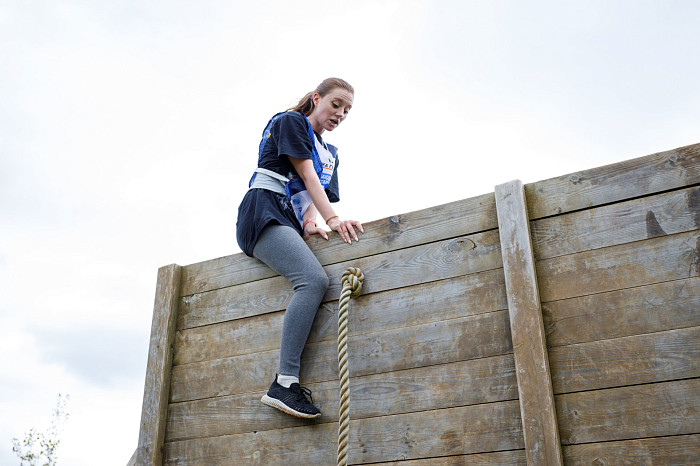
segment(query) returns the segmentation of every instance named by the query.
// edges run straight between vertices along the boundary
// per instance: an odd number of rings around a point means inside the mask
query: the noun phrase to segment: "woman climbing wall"
[[[279,371],[262,402],[297,417],[314,418],[322,415],[311,399],[311,392],[299,384],[300,359],[316,313],[328,286],[329,281],[322,267],[302,237],[318,234],[328,240],[328,233],[317,225],[316,218],[319,213],[330,229],[337,231],[347,244],[358,241],[357,231],[364,232],[361,223],[354,220],[340,220],[330,203],[339,201],[337,169],[338,165],[337,148],[324,142],[321,135],[326,131],[333,131],[347,116],[353,104],[354,90],[346,81],[336,78],[327,78],[315,89],[304,96],[295,107],[273,116],[264,129],[259,149],[258,164],[249,184],[249,189],[239,206],[237,225],[237,242],[247,255],[257,258],[291,282],[294,292],[284,316],[281,343]]]

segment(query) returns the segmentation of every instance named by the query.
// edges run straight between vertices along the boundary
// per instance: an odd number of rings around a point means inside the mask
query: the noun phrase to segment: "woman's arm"
[[[313,167],[313,163],[311,159],[303,159],[292,157],[288,157],[294,168],[304,183],[313,203],[309,208],[313,208],[319,212],[326,221],[327,225],[333,230],[337,231],[346,243],[351,244],[352,239],[359,241],[355,229],[356,228],[363,233],[364,231],[360,222],[352,220],[340,220],[333,209]],[[304,220],[316,217],[313,211],[314,217],[304,215]],[[310,223],[307,227],[311,227]]]

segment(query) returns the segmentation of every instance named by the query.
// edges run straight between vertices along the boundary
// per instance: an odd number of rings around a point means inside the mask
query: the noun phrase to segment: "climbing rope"
[[[338,353],[340,384],[340,397],[337,462],[338,466],[347,466],[347,451],[349,432],[349,376],[347,350],[347,325],[348,319],[347,315],[349,302],[351,297],[357,297],[361,292],[364,276],[359,268],[350,267],[343,273],[341,281],[342,289],[339,302],[338,329]]]

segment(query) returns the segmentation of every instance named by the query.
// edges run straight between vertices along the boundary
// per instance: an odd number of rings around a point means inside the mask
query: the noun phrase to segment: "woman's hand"
[[[343,240],[348,244],[352,244],[352,239],[359,241],[355,228],[361,232],[364,233],[363,227],[359,221],[351,220],[341,220],[336,216],[328,220],[327,224],[331,230],[334,230],[338,232]]]
[[[305,222],[303,230],[306,237],[309,237],[315,234],[321,235],[324,239],[329,240],[328,235],[326,230],[317,226],[315,222],[309,222]]]

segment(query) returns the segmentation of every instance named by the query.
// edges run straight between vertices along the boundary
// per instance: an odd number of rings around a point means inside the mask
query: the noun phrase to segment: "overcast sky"
[[[700,142],[700,2],[688,0],[628,1],[297,1],[91,1],[3,0],[0,5],[0,365],[0,464],[19,464],[11,450],[11,438],[47,426],[59,392],[71,396],[59,457],[61,465],[124,465],[136,448],[157,268],[170,263],[185,265],[236,253],[235,214],[256,161],[259,137],[269,116],[290,106],[327,76],[342,76],[356,88],[354,109],[340,128],[324,138],[340,147],[341,217],[368,221],[491,192],[495,185],[518,178],[526,183]]]

